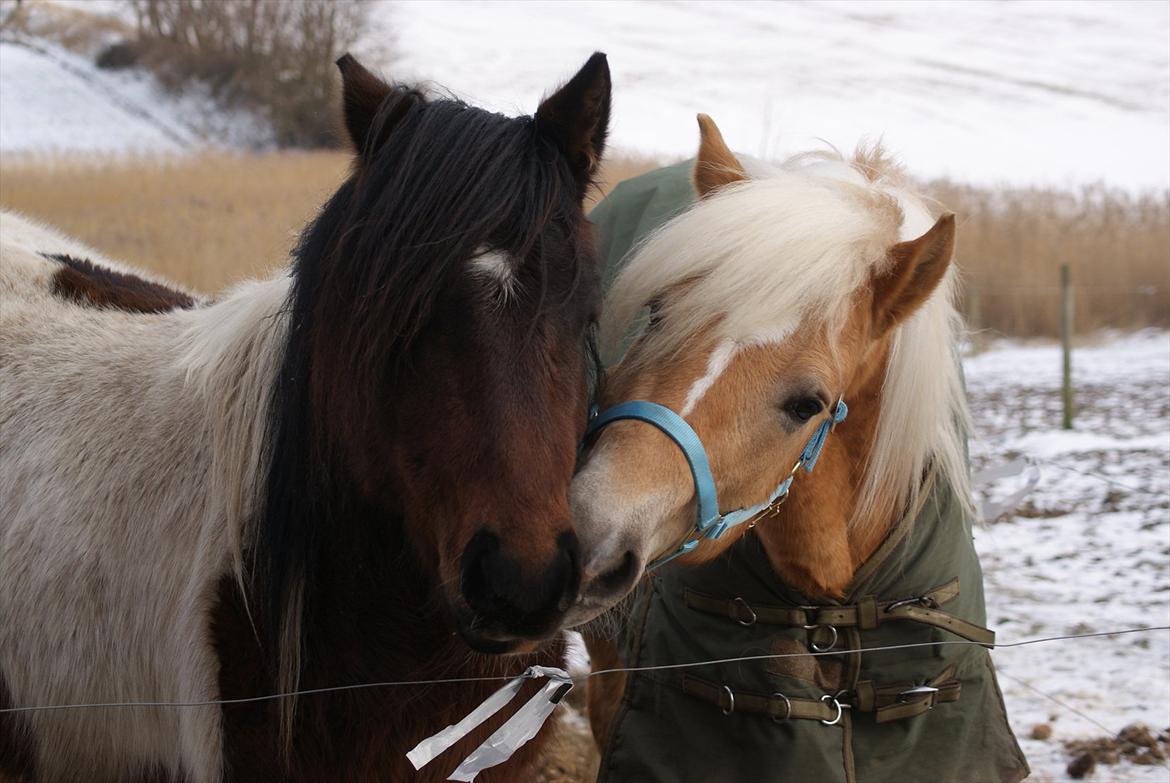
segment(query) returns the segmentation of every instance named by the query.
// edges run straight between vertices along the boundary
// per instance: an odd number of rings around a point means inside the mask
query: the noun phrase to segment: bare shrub
[[[112,16],[92,13],[83,7],[64,6],[50,0],[0,0],[0,32],[45,39],[83,56],[93,56],[113,40],[128,35],[131,31],[121,20]]]
[[[191,78],[207,83],[214,95],[230,105],[242,105],[262,111],[272,125],[278,143],[284,146],[328,146],[336,142],[334,60],[352,45],[368,20],[369,3],[364,0],[298,0],[289,3],[270,0],[128,0],[134,12],[143,61],[151,66],[164,84],[178,90]]]

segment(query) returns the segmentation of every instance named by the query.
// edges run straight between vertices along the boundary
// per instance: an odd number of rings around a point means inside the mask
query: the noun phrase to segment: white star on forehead
[[[499,251],[492,251],[485,247],[480,247],[470,262],[472,272],[487,278],[495,283],[505,297],[510,295],[513,291],[516,280],[512,261],[507,254]]]

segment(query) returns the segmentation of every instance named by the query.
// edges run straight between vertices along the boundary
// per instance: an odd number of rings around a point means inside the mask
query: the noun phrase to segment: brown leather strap
[[[746,713],[768,717],[779,722],[787,720],[816,720],[832,723],[840,719],[839,703],[829,698],[818,700],[790,697],[780,693],[768,695],[731,689],[688,674],[683,676],[683,692],[715,705],[726,714]]]
[[[937,704],[957,701],[961,693],[961,682],[955,678],[955,667],[953,663],[921,686],[910,682],[884,685],[877,685],[870,681],[861,681],[856,685],[854,707],[859,711],[874,712],[877,724],[914,717],[930,710]]]
[[[767,695],[722,686],[688,674],[683,676],[683,689],[685,693],[711,703],[728,715],[738,712],[764,716],[777,721],[792,720],[819,720],[831,724],[840,719],[839,709],[855,709],[861,712],[874,712],[877,724],[916,717],[932,710],[936,704],[957,702],[961,694],[961,682],[955,678],[955,667],[953,663],[921,686],[911,682],[881,685],[868,681],[859,682],[851,700],[827,695],[820,700],[791,697],[779,692]]]
[[[689,607],[706,613],[725,617],[743,625],[764,624],[792,627],[813,628],[818,626],[849,627],[869,630],[891,621],[911,621],[936,627],[982,645],[994,646],[995,636],[993,631],[949,614],[937,608],[959,594],[959,580],[955,578],[921,596],[901,600],[879,602],[872,596],[863,597],[855,605],[786,607],[750,603],[741,597],[722,599],[709,596],[689,588],[684,590],[684,601]]]

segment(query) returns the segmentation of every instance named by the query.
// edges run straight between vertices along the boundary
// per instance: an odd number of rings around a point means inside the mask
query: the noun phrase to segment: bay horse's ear
[[[933,292],[945,274],[952,257],[955,234],[955,215],[948,213],[939,218],[931,229],[916,239],[896,244],[890,249],[888,266],[873,278],[873,335],[878,338],[911,315]]]
[[[353,148],[359,154],[377,147],[409,107],[417,100],[422,100],[422,95],[416,91],[390,85],[369,71],[350,54],[345,54],[335,62],[342,76],[342,97],[344,122]],[[375,119],[384,100],[393,93],[401,93],[405,99],[396,107],[393,115],[384,119],[376,144],[371,145],[369,135]]]
[[[553,94],[542,101],[535,115],[536,124],[539,130],[555,140],[568,159],[577,180],[584,189],[598,169],[608,133],[611,99],[611,80],[606,54],[596,51],[575,75]]]
[[[706,198],[721,188],[733,183],[748,180],[748,175],[740,162],[727,146],[718,127],[708,115],[700,113],[697,117],[701,139],[692,177],[695,190],[699,198]]]

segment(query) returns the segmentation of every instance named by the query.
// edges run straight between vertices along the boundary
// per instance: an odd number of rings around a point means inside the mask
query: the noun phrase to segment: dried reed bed
[[[284,263],[298,232],[345,175],[349,156],[339,152],[288,152],[259,155],[216,154],[177,160],[0,160],[0,206],[41,218],[81,238],[110,255],[150,269],[202,291],[211,292]],[[973,327],[1018,336],[1055,335],[1059,321],[1058,271],[1060,263],[1070,263],[1075,287],[1077,328],[1084,332],[1104,328],[1170,327],[1170,193],[1134,195],[1097,186],[1075,191],[1028,189],[981,190],[946,181],[926,184],[926,191],[961,217],[959,256],[966,282],[964,307]],[[615,158],[603,169],[594,199],[618,182],[658,165],[650,159]]]
[[[343,179],[350,159],[340,152],[292,152],[254,155],[211,154],[197,158],[85,161],[55,159],[51,161],[19,160],[0,163],[0,205],[46,221],[83,240],[112,257],[149,269],[200,291],[213,292],[243,278],[255,276],[284,263],[299,231]]]
[[[964,310],[971,328],[1022,336],[1058,334],[1060,306],[1059,266],[1069,264],[1073,290],[1075,328],[1081,333],[1107,328],[1170,327],[1170,192],[1137,195],[1096,185],[1073,191],[1015,188],[983,190],[948,182],[927,183],[925,190],[959,216],[958,259],[964,273]]]

